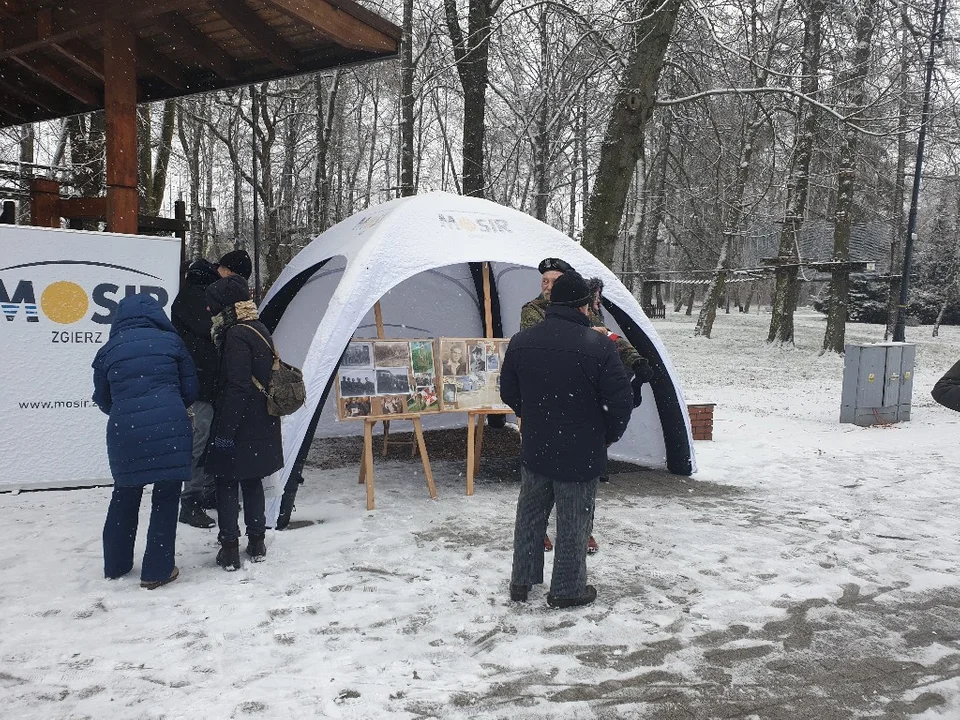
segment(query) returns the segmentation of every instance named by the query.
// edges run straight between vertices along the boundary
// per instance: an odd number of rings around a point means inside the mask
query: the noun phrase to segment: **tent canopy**
[[[316,238],[289,263],[263,300],[261,315],[285,360],[302,367],[307,385],[307,404],[284,422],[285,479],[303,459],[314,435],[358,434],[361,423],[336,421],[334,381],[340,359],[351,338],[376,338],[373,306],[380,300],[386,338],[484,337],[485,300],[481,264],[489,261],[494,336],[509,337],[518,331],[521,306],[539,294],[538,263],[545,257],[562,257],[585,276],[603,279],[607,325],[627,338],[652,363],[657,377],[644,390],[644,401],[634,412],[626,435],[610,449],[610,456],[686,476],[696,471],[690,424],[678,379],[662,341],[630,292],[600,261],[562,233],[524,213],[481,199],[436,192],[387,202],[350,217]],[[463,415],[425,416],[427,427],[466,421]]]

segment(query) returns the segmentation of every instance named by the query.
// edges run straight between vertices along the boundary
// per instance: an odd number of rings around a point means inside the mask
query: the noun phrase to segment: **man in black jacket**
[[[216,389],[219,358],[211,337],[211,316],[207,308],[205,288],[220,278],[213,263],[201,259],[190,264],[180,290],[171,307],[171,319],[178,333],[184,341],[196,367],[199,381],[199,396],[190,409],[193,425],[193,442],[191,480],[183,487],[179,522],[200,528],[211,528],[217,523],[204,512],[203,506],[206,502],[212,507],[214,492],[213,480],[198,463],[206,446],[214,413],[213,405]]]
[[[588,306],[591,298],[586,282],[577,272],[569,271],[555,281],[544,321],[512,337],[501,371],[501,397],[522,420],[522,481],[516,515],[511,600],[525,601],[531,585],[543,582],[543,539],[552,505],[556,504],[557,522],[554,568],[547,603],[555,608],[590,604],[596,597],[595,587],[586,584],[586,551],[598,480],[606,471],[606,448],[623,436],[633,408],[633,391],[614,343],[590,328]]]

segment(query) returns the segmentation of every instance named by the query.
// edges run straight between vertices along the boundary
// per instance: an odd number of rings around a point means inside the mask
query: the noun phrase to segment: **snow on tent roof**
[[[621,441],[610,448],[610,457],[689,476],[696,468],[690,424],[677,374],[659,337],[632,294],[597,258],[560,232],[526,214],[482,199],[437,192],[389,201],[351,216],[317,237],[288,264],[263,300],[260,315],[272,331],[281,357],[303,369],[307,388],[307,404],[283,423],[285,465],[284,480],[304,457],[313,436],[356,434],[363,430],[359,422],[336,422],[333,382],[341,356],[352,337],[376,337],[373,308],[380,299],[386,338],[483,337],[484,307],[481,262],[490,261],[495,336],[509,337],[518,331],[521,306],[539,294],[538,264],[545,257],[562,257],[585,276],[603,279],[607,326],[627,338],[650,362],[657,372]],[[466,413],[424,418],[426,428],[465,424]]]

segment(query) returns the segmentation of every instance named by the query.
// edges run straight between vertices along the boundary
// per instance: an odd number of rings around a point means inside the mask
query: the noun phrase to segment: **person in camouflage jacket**
[[[521,330],[529,328],[540,323],[545,317],[550,301],[550,292],[554,282],[564,273],[574,268],[561,259],[547,258],[541,262],[538,268],[542,275],[541,295],[522,306],[520,322]],[[652,378],[652,371],[647,360],[622,336],[612,336],[611,340],[616,344],[618,353],[628,375],[635,380],[635,398],[639,398],[638,386]],[[600,296],[603,286],[599,279],[592,279],[588,281],[595,300],[591,303],[589,320],[592,327],[598,331],[609,335],[605,325],[600,304]]]
[[[632,386],[634,395],[634,408],[641,404],[641,386],[652,379],[653,371],[648,362],[626,339],[612,334],[607,330],[602,314],[600,299],[603,287],[602,281],[591,278],[588,282],[592,298],[588,320],[593,329],[606,335],[616,344],[617,351]],[[541,274],[541,294],[521,307],[520,330],[525,330],[538,324],[544,320],[550,303],[550,295],[554,282],[566,272],[574,270],[570,264],[558,258],[546,258],[539,264],[538,269]],[[594,554],[600,549],[592,533],[588,540],[588,554]],[[552,544],[548,535],[544,537],[544,546],[547,551],[552,550]],[[601,477],[601,481],[605,481],[607,477]]]

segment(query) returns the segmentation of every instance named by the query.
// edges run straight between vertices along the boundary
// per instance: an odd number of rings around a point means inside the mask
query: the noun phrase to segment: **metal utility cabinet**
[[[892,423],[910,420],[910,416],[916,348],[914,344],[894,343],[865,345],[845,345],[845,358],[841,399],[840,422],[867,426]]]

